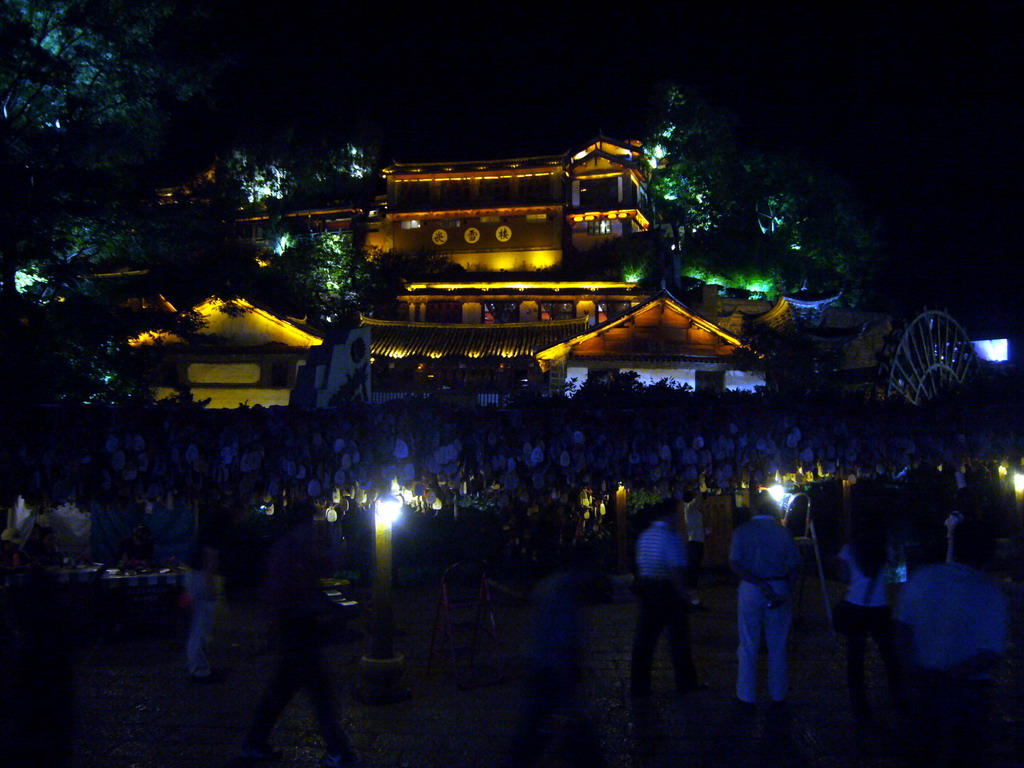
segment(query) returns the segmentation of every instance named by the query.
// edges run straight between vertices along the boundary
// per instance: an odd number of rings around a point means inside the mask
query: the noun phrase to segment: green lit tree
[[[375,127],[359,122],[348,136],[330,127],[294,125],[284,129],[249,128],[225,154],[218,178],[219,192],[241,208],[272,213],[315,206],[345,204],[368,198],[379,167],[378,153],[379,141]]]
[[[322,326],[357,322],[359,313],[369,313],[376,304],[395,297],[400,287],[394,274],[354,247],[350,236],[335,233],[325,233],[312,237],[295,238],[289,246],[271,258],[270,265],[264,270],[258,294],[270,302],[303,308],[311,323]]]
[[[0,173],[5,181],[0,187],[0,372],[6,401],[119,400],[137,395],[145,388],[144,378],[135,376],[127,339],[160,317],[128,302],[132,272],[141,272],[149,262],[181,253],[179,234],[189,228],[170,224],[171,215],[152,205],[152,179],[145,171],[161,149],[170,109],[200,92],[214,67],[206,60],[201,70],[190,57],[203,48],[194,32],[197,13],[192,3],[174,0],[0,0]],[[174,218],[192,215],[178,210]],[[117,271],[122,277],[102,277]]]
[[[767,294],[779,291],[844,291],[848,300],[861,299],[876,268],[879,254],[873,228],[866,223],[848,187],[836,175],[794,154],[761,151],[743,146],[737,139],[734,119],[698,98],[674,87],[664,94],[662,109],[647,140],[648,152],[657,163],[650,184],[660,219],[671,228],[675,256],[671,277],[685,276]]]

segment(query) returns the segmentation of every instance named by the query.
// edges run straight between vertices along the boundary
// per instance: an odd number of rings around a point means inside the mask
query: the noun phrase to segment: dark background
[[[1024,114],[1019,96],[1024,13],[1020,2],[932,3],[919,2],[747,3],[548,4],[420,4],[327,2],[281,3],[261,9],[240,0],[223,0],[211,5],[218,46],[233,64],[218,81],[209,108],[185,118],[177,137],[187,155],[200,158],[229,141],[236,126],[255,123],[283,131],[294,125],[336,126],[340,134],[371,127],[380,135],[383,163],[558,153],[601,132],[618,137],[642,137],[657,86],[666,80],[697,89],[709,102],[736,113],[744,140],[766,148],[798,147],[850,181],[868,215],[879,221],[888,264],[880,279],[879,307],[909,314],[926,306],[950,309],[974,338],[1008,334],[1021,325],[1024,283],[1017,262],[1022,252],[1021,137],[1024,133]]]

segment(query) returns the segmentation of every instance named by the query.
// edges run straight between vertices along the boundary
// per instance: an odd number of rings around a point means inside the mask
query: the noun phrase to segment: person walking
[[[904,710],[906,706],[901,673],[896,652],[891,608],[888,603],[886,570],[890,560],[885,530],[881,520],[873,516],[855,518],[851,542],[840,550],[838,557],[848,585],[845,599],[850,619],[845,635],[847,654],[847,681],[852,710],[858,722],[868,722],[870,715],[865,687],[864,662],[868,636],[874,640],[887,675],[890,692],[898,709]]]
[[[533,608],[531,651],[521,714],[504,765],[508,768],[526,768],[537,763],[548,743],[554,736],[568,764],[580,768],[600,768],[603,764],[599,740],[580,696],[581,662],[586,644],[584,638],[585,630],[581,607],[586,595],[599,581],[600,575],[592,554],[584,545],[573,549],[560,568],[540,581],[531,594]]]
[[[763,633],[768,649],[768,685],[771,702],[776,705],[785,704],[788,694],[788,677],[786,657],[786,645],[792,618],[790,595],[800,564],[799,551],[790,533],[779,521],[774,513],[775,505],[768,493],[762,490],[755,499],[755,516],[734,531],[730,549],[730,566],[739,579],[737,623],[739,638],[736,697],[742,708],[753,709],[757,700],[757,659]]]
[[[691,650],[688,620],[690,597],[685,584],[687,560],[683,542],[677,531],[675,500],[670,498],[649,509],[655,519],[638,537],[636,548],[637,581],[635,589],[640,603],[632,655],[630,691],[634,696],[650,695],[653,657],[661,631],[667,626],[672,655],[676,690],[681,693],[705,688],[698,681]]]
[[[347,736],[339,726],[334,691],[328,672],[319,654],[320,620],[326,606],[319,580],[327,571],[329,558],[314,526],[315,507],[310,501],[296,501],[286,508],[288,530],[273,547],[268,562],[266,595],[273,615],[275,632],[280,643],[280,659],[257,707],[240,753],[241,759],[262,760],[275,758],[280,753],[269,746],[269,737],[281,713],[298,691],[305,688],[313,705],[327,750],[320,764],[322,768],[355,768],[361,764]]]
[[[199,511],[195,546],[192,555],[186,560],[185,589],[191,601],[192,615],[186,649],[186,662],[189,678],[195,683],[216,683],[221,681],[222,676],[211,668],[208,655],[208,641],[213,628],[217,603],[223,592],[220,574],[221,558],[230,522],[228,507],[217,499],[212,505]]]

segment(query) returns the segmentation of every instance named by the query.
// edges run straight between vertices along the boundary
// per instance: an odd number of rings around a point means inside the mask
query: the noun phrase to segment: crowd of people
[[[855,518],[849,543],[837,554],[848,587],[843,602],[835,607],[835,630],[845,637],[849,702],[856,721],[865,729],[872,725],[871,709],[866,692],[864,664],[867,639],[876,643],[895,709],[908,718],[908,759],[913,766],[970,766],[984,764],[992,672],[1005,653],[1009,625],[1007,601],[997,584],[982,571],[995,554],[995,536],[978,514],[976,501],[969,489],[959,489],[947,525],[949,544],[946,562],[918,567],[899,591],[894,611],[889,601],[893,554],[879,510],[866,510]],[[786,646],[793,617],[791,595],[804,563],[800,550],[768,492],[762,490],[754,502],[753,517],[733,530],[728,563],[739,582],[737,600],[738,661],[734,703],[738,714],[757,712],[758,652],[766,647],[769,716],[786,716],[789,691]],[[652,658],[660,631],[667,627],[677,693],[686,694],[701,690],[690,644],[687,615],[693,610],[693,550],[686,547],[687,529],[701,519],[688,508],[694,500],[685,498],[686,525],[676,520],[678,503],[672,498],[650,510],[651,523],[638,538],[636,556],[639,609],[633,651],[630,692],[635,696],[650,695]]]
[[[891,583],[894,556],[880,509],[862,509],[853,517],[849,540],[836,557],[848,586],[834,626],[844,637],[847,656],[847,684],[852,715],[862,727],[870,727],[873,713],[865,682],[865,655],[869,639],[877,646],[895,709],[913,722],[908,741],[912,765],[977,765],[988,717],[992,672],[1006,651],[1008,615],[1005,597],[982,570],[993,554],[995,540],[970,489],[958,490],[946,522],[947,562],[918,567],[897,591]],[[298,499],[282,508],[286,523],[267,560],[265,596],[281,656],[254,711],[239,755],[243,760],[265,760],[278,754],[269,739],[280,714],[300,689],[307,690],[327,748],[322,765],[334,768],[360,765],[352,744],[340,727],[330,676],[318,653],[318,624],[325,607],[320,581],[340,565],[331,541],[313,528],[318,507],[309,499]],[[652,668],[661,634],[668,634],[675,691],[687,697],[706,689],[690,639],[691,613],[709,609],[700,599],[700,567],[707,535],[700,495],[689,491],[642,509],[635,551],[637,615],[630,671],[630,696],[644,698],[652,695]],[[786,716],[790,696],[786,649],[793,618],[792,594],[805,560],[775,501],[763,490],[753,499],[751,518],[733,530],[728,563],[737,581],[737,671],[733,700],[738,717],[758,712],[758,670],[762,648],[767,651],[767,705],[771,717]],[[600,758],[584,704],[576,694],[582,637],[581,597],[599,565],[581,545],[572,561],[538,584],[533,601],[536,616],[525,708],[508,752],[508,765],[529,765],[552,732],[553,723],[580,765],[599,766]],[[185,651],[187,675],[196,683],[220,683],[220,672],[212,667],[207,645],[223,590],[221,571],[237,497],[214,495],[200,508],[194,549],[183,558],[193,616]],[[2,564],[7,570],[60,561],[54,532],[42,515],[25,538],[14,528],[3,531]],[[122,539],[118,558],[125,567],[139,567],[153,560],[153,533],[142,523]]]

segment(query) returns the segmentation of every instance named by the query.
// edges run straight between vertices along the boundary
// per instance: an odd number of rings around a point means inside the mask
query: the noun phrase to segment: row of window
[[[495,300],[482,302],[479,319],[465,318],[463,310],[463,302],[456,300],[449,301],[430,301],[426,303],[425,322],[446,323],[481,322],[485,324],[515,323],[521,321],[521,302],[513,300]],[[537,319],[541,321],[568,319],[576,317],[576,303],[572,301],[537,301]],[[626,301],[612,302],[600,301],[596,303],[597,322],[603,322],[612,317],[616,317],[629,309],[632,303]],[[400,301],[397,312],[399,320],[410,321],[410,303]]]
[[[487,178],[481,179],[457,179],[437,181],[423,180],[402,181],[395,184],[396,203],[400,205],[429,204],[432,199],[442,203],[465,204],[474,201],[506,202],[510,201],[548,203],[555,200],[550,174],[537,176]]]
[[[418,229],[428,226],[443,228],[460,228],[478,223],[482,225],[493,224],[508,220],[508,217],[490,216],[482,216],[469,219],[438,219],[424,220],[416,219],[404,220],[400,222],[400,228],[408,230],[413,229]],[[525,216],[525,221],[529,223],[541,223],[550,220],[550,214],[529,214]]]

